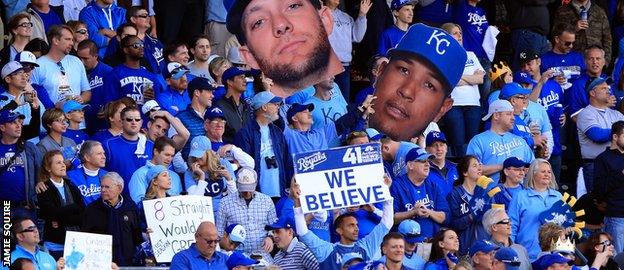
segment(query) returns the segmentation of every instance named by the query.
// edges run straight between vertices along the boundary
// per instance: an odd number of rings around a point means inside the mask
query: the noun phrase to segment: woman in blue
[[[475,189],[477,186],[477,181],[482,175],[482,165],[476,156],[471,155],[467,155],[458,163],[458,169],[459,179],[454,183],[454,187],[447,199],[452,214],[450,225],[459,235],[461,245],[459,254],[467,254],[468,250],[476,240],[487,239],[487,234],[481,223],[481,218],[486,209],[483,207],[479,210],[473,209],[475,199],[478,199],[475,195]]]
[[[531,164],[524,185],[526,189],[520,191],[512,200],[510,204],[508,213],[512,223],[512,233],[511,237],[513,241],[525,247],[528,251],[529,257],[532,261],[536,259],[540,251],[538,236],[538,231],[542,223],[538,216],[552,207],[554,203],[560,200],[562,195],[557,190],[557,184],[554,177],[550,163],[546,160],[542,159],[535,159]]]
[[[437,232],[431,241],[432,246],[429,260],[425,267],[425,270],[443,270],[454,269],[459,260],[455,254],[459,249],[460,242],[456,232],[451,229],[444,228]]]
[[[494,203],[501,204],[505,204],[505,209],[509,209],[509,205],[513,197],[525,187],[522,184],[526,175],[526,169],[531,165],[521,160],[516,157],[510,157],[505,160],[503,164],[503,170],[500,171],[499,185],[498,185],[501,190],[494,198]]]

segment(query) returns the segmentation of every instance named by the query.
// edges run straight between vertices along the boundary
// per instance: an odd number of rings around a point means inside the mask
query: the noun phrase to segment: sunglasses
[[[498,225],[502,224],[506,225],[511,223],[511,220],[509,219],[504,219],[500,221],[495,224],[500,224]]]
[[[60,71],[64,77],[66,74],[65,70],[61,62],[57,62],[57,66],[59,67]]]
[[[135,49],[139,49],[144,48],[144,44],[141,42],[138,42],[131,44],[126,47],[131,47]]]
[[[202,240],[203,240],[209,245],[215,245],[219,243],[220,239],[213,240],[209,240],[202,238]]]
[[[18,232],[19,233],[34,232],[38,230],[36,226],[32,225],[34,226],[27,227],[27,228],[23,230]]]
[[[139,14],[141,15],[135,15],[134,17],[144,18],[143,19],[150,17],[149,16],[148,14]]]
[[[80,29],[75,32],[83,35],[87,34],[87,29]]]
[[[22,27],[29,27],[27,28],[33,27],[33,23],[31,22],[25,22],[20,24],[17,26]]]
[[[568,47],[572,46],[574,42],[564,42],[564,44],[567,48]]]
[[[124,120],[127,122],[134,122],[132,121],[136,122],[139,122],[143,119],[139,118],[125,118]]]

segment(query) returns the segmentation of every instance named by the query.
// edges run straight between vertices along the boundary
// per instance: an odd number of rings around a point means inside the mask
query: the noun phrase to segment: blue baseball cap
[[[246,235],[246,229],[241,225],[237,223],[233,223],[226,227],[225,231],[228,235],[228,236],[231,241],[236,243],[241,244],[245,241]]]
[[[571,265],[574,263],[573,260],[569,259],[558,253],[550,253],[552,254],[547,254],[542,256],[532,263],[532,266],[534,270],[545,270],[547,269],[554,264],[566,264]]]
[[[192,93],[197,90],[203,90],[214,91],[214,87],[213,86],[208,79],[201,77],[196,77],[188,83],[188,91],[190,96],[192,97]]]
[[[354,260],[358,260],[361,262],[365,261],[364,260],[363,257],[360,253],[354,252],[350,253],[347,253],[343,255],[342,256],[342,262],[341,267],[343,267],[348,264]]]
[[[444,133],[437,131],[432,131],[428,133],[426,139],[426,145],[427,147],[438,141],[441,142],[447,143],[446,137],[445,137]]]
[[[391,59],[396,52],[403,52],[417,55],[418,56],[433,67],[434,71],[443,79],[442,83],[445,84],[449,94],[453,88],[459,81],[462,75],[467,58],[466,50],[451,36],[445,31],[441,29],[428,26],[421,23],[410,26],[408,30],[395,47],[387,52]]]
[[[221,81],[223,85],[227,85],[227,80],[229,80],[237,76],[242,75],[249,76],[253,75],[253,71],[247,70],[242,70],[236,67],[231,67],[224,71],[222,75],[222,79]]]
[[[212,150],[210,140],[205,136],[197,136],[192,139],[191,144],[190,152],[189,153],[189,157],[202,158],[207,150]]]
[[[599,77],[594,79],[588,84],[586,91],[588,92],[592,90],[596,87],[604,83],[606,83],[610,86],[613,82],[611,78],[610,77],[604,78]]]
[[[433,159],[434,156],[426,152],[426,151],[419,147],[415,147],[408,151],[405,158],[406,162],[413,161],[426,161],[432,159]]]
[[[289,228],[294,230],[295,228],[294,220],[292,218],[285,215],[282,215],[275,223],[268,225],[265,226],[265,230],[269,231],[279,229],[285,229]]]
[[[226,265],[228,268],[230,270],[238,266],[251,266],[259,263],[259,261],[251,259],[239,251],[234,251],[226,261]]]
[[[496,251],[495,255],[495,259],[506,264],[506,270],[518,270],[521,263],[521,262],[517,253],[515,250],[509,247],[503,247]]]
[[[165,79],[170,78],[174,79],[176,80],[189,73],[190,71],[187,67],[177,62],[171,62],[169,63],[168,63],[165,70],[164,71],[164,75]]]
[[[520,168],[524,167],[527,168],[530,166],[530,163],[525,162],[521,160],[516,157],[510,157],[505,160],[503,164],[503,168],[507,168],[511,167]]]
[[[27,51],[22,51],[16,55],[14,60],[21,63],[22,64],[27,64],[32,65],[36,67],[39,67],[39,64],[37,63],[37,59],[35,55],[31,52]]]
[[[505,84],[501,90],[499,95],[499,99],[508,100],[512,97],[516,95],[527,95],[531,93],[531,89],[528,89],[524,88],[519,84],[515,82]]]
[[[89,105],[85,105],[81,104],[74,100],[69,100],[65,102],[62,108],[62,109],[64,113],[68,113],[72,111],[82,110]]]
[[[362,262],[352,266],[347,269],[352,270],[374,270],[378,269],[379,266],[384,264],[383,262],[379,261],[371,261],[369,262]]]
[[[391,5],[391,10],[400,10],[403,6],[408,5],[412,5],[415,3],[411,0],[392,0]]]
[[[398,227],[398,232],[404,236],[406,242],[410,243],[411,244],[419,243],[424,241],[426,237],[421,236],[421,228],[418,222],[415,221],[411,219],[408,219],[401,222]]]
[[[309,104],[305,104],[293,103],[288,110],[286,116],[289,124],[292,124],[292,117],[296,115],[298,113],[306,110],[310,111],[310,112],[314,110],[314,104],[310,103]]]
[[[227,120],[224,115],[224,113],[221,108],[215,106],[205,111],[204,118],[206,120],[212,120],[216,118],[220,118],[224,120]]]
[[[165,166],[161,165],[150,166],[147,173],[148,187],[149,189],[149,186],[153,180],[155,178],[162,173],[168,171],[168,170]]]
[[[382,133],[381,133],[377,130],[373,128],[368,128],[364,131],[368,134],[370,140],[373,141],[377,141],[381,139],[386,137],[387,136]]]
[[[531,75],[525,72],[516,72],[513,77],[513,81],[517,83],[522,84],[522,83],[534,85],[537,84],[537,81],[533,80]]]
[[[26,117],[18,112],[14,112],[9,110],[3,109],[4,110],[0,110],[0,124],[3,124],[12,122],[19,118],[24,119]]]
[[[500,247],[487,240],[479,240],[472,245],[469,250],[469,254],[471,257],[475,255],[478,252],[488,253],[492,251],[496,250]]]
[[[264,105],[270,103],[282,103],[283,99],[280,97],[275,96],[274,94],[268,91],[264,91],[258,93],[252,97],[251,101],[251,105],[254,110],[258,110],[260,108]]]

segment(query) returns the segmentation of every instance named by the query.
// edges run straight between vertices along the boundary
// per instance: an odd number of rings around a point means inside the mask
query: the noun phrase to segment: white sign
[[[214,217],[212,201],[212,197],[189,195],[143,201],[144,210],[148,228],[152,228],[153,232],[150,236],[153,252],[158,263],[171,262],[172,257],[179,251],[189,248],[195,241],[195,233],[201,222],[206,221],[214,222]]]
[[[107,235],[79,232],[67,231],[64,246],[65,269],[70,270],[96,270],[111,269],[112,261],[112,235]]]
[[[388,186],[383,182],[384,171],[379,143],[369,144],[345,147],[307,153],[296,154],[294,161],[296,178],[301,190],[300,200],[303,212],[307,213],[362,205],[385,201],[391,198]]]

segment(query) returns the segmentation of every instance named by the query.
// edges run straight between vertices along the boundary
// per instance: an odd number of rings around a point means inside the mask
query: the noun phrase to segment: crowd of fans
[[[624,89],[624,0],[360,0],[183,0],[93,0],[89,1],[3,0],[2,21],[7,38],[0,52],[0,198],[10,204],[12,228],[1,235],[12,237],[10,269],[65,269],[64,246],[67,230],[112,235],[112,270],[125,266],[167,266],[171,269],[274,269],[548,270],[563,269],[616,270],[624,260]],[[399,141],[368,126],[368,119],[375,114],[377,78],[393,67],[409,78],[411,70],[400,66],[412,60],[390,52],[410,30],[422,24],[441,29],[466,49],[467,63],[448,63],[449,68],[465,66],[458,84],[454,85],[440,112],[421,134],[412,134],[410,141]],[[381,203],[304,214],[300,204],[300,191],[293,168],[294,154],[365,143],[379,143],[391,199]],[[245,33],[266,26],[277,40],[308,26],[316,18],[326,31],[312,38],[327,39],[337,58],[343,71],[285,96],[273,90],[287,80],[264,59],[249,56],[263,52]],[[156,262],[144,211],[144,201],[187,195],[211,196],[215,222],[202,222],[195,230],[195,243],[175,254],[171,262]],[[437,93],[427,78],[438,75],[423,72],[422,88],[432,90],[412,95],[415,82],[397,90],[401,98],[418,100]],[[422,69],[438,67],[425,55],[419,55]],[[240,13],[253,4],[254,21]],[[300,15],[298,10],[313,10],[311,14]],[[419,110],[430,109],[424,100]]]

